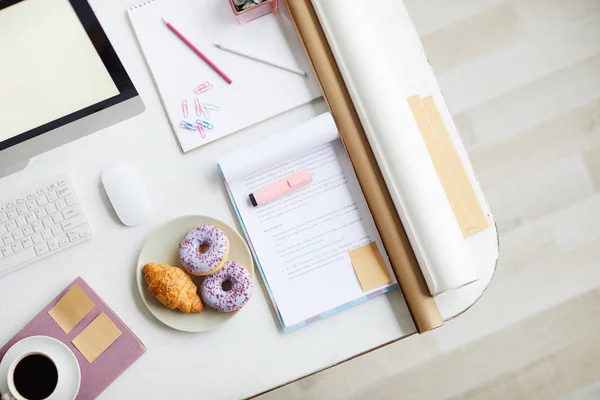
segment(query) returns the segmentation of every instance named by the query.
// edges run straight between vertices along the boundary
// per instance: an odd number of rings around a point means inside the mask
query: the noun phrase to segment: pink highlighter
[[[293,174],[284,179],[271,184],[252,193],[249,196],[251,202],[254,207],[261,206],[284,195],[294,191],[312,182],[312,176],[310,172],[306,170],[304,170]]]

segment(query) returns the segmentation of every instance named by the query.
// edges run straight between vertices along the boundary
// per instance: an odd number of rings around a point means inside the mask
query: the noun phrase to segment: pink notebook
[[[78,360],[81,372],[81,384],[77,400],[87,400],[94,399],[109,385],[137,360],[147,349],[137,337],[93,290],[89,286],[82,278],[78,277],[53,300],[30,322],[0,349],[0,360],[12,345],[24,338],[36,335],[45,335],[58,339],[69,347],[73,352]],[[93,363],[88,362],[82,353],[70,342],[102,312],[107,315],[122,333]],[[95,305],[92,309],[75,327],[69,334],[65,333],[48,313],[75,283],[79,285]]]

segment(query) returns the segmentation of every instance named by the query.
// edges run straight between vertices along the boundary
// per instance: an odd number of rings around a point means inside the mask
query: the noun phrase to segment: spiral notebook
[[[243,25],[237,22],[226,0],[150,0],[128,8],[128,13],[131,23],[152,75],[166,112],[183,151],[188,151],[306,103],[320,96],[321,91],[291,21],[285,15],[286,9],[277,14],[269,14]],[[307,76],[301,76],[243,57],[220,50],[213,45],[217,42],[243,49],[246,53],[277,61],[282,64],[292,66],[307,72]],[[228,84],[164,25],[161,17],[173,25],[234,81]],[[199,119],[203,126],[203,130],[181,128],[183,120],[195,126]]]

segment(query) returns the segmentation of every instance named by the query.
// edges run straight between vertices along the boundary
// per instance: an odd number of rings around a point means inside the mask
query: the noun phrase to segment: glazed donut
[[[201,294],[206,304],[217,311],[226,312],[232,312],[241,309],[248,301],[252,295],[253,287],[252,277],[248,271],[240,264],[235,261],[228,261],[224,267],[214,274],[206,277],[202,283],[201,288]],[[223,286],[227,282],[232,286],[227,291]]]
[[[212,225],[201,225],[190,230],[179,245],[179,257],[182,264],[190,274],[202,276],[214,273],[224,266],[229,252],[229,242],[227,237],[224,232]]]

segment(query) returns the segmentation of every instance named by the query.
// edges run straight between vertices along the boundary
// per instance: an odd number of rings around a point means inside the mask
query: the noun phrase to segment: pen
[[[251,204],[255,207],[263,205],[282,196],[309,184],[312,180],[312,176],[310,172],[306,170],[301,171],[291,175],[282,180],[275,182],[252,193],[249,196]]]

